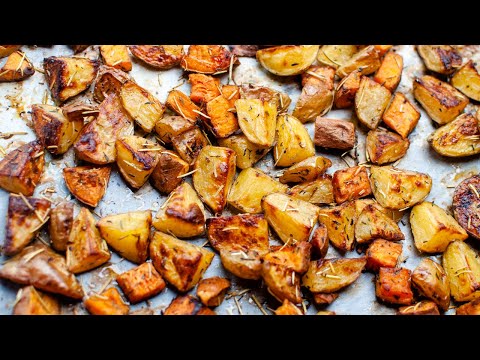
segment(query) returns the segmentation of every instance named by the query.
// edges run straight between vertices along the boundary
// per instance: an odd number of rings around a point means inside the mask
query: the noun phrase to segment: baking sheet
[[[451,206],[453,187],[466,178],[479,172],[478,157],[451,161],[441,157],[429,148],[426,138],[436,127],[421,109],[421,118],[416,128],[409,137],[411,144],[406,156],[399,161],[397,168],[429,173],[433,180],[433,188],[427,199],[447,209]],[[47,103],[53,104],[43,74],[37,71],[31,78],[19,83],[0,83],[0,132],[24,131],[28,134],[0,140],[0,144],[7,152],[35,138],[35,134],[29,126],[31,122],[30,105],[41,102],[48,96]],[[258,301],[268,315],[273,313],[270,309],[276,309],[280,304],[268,294],[261,281],[249,281],[236,278],[223,269],[217,255],[203,277],[227,276],[233,284],[226,299],[215,311],[219,314],[263,314],[253,299]],[[111,175],[105,196],[94,212],[96,218],[121,212],[151,209],[153,217],[166,199],[147,183],[135,193],[125,183],[116,170]],[[341,292],[339,298],[325,309],[334,311],[338,314],[394,314],[395,308],[377,303],[375,296],[374,274],[366,272],[353,284]],[[233,69],[233,78],[237,84],[250,83],[271,87],[288,93],[292,100],[289,111],[293,110],[301,90],[298,78],[285,78],[274,76],[259,66],[255,59],[240,57],[240,65]],[[167,71],[158,71],[147,67],[133,59],[133,69],[130,73],[138,84],[146,88],[164,103],[168,93],[174,86],[188,94],[190,89],[182,70],[178,67]],[[52,198],[53,202],[72,198],[63,182],[62,168],[76,165],[72,148],[64,156],[55,158],[47,153],[45,170],[41,183],[37,186],[34,196],[42,194]],[[112,252],[111,260],[99,268],[78,276],[86,293],[98,291],[106,286],[117,286],[112,276],[136,266]],[[404,68],[401,82],[397,90],[404,93],[413,102],[411,90],[414,77],[426,73],[422,63],[412,45],[401,45],[394,48],[404,57]],[[358,145],[355,154],[340,156],[317,149],[317,154],[328,157],[334,164],[328,172],[332,174],[335,170],[346,167],[345,161],[351,165],[365,161],[365,130],[357,127]],[[160,314],[177,294],[174,290],[169,288],[147,301],[131,306],[131,313]],[[407,213],[399,224],[406,238],[403,242],[402,266],[413,271],[421,259],[413,243]],[[54,55],[72,56],[72,50],[65,46],[54,46],[50,48],[41,48],[23,46],[22,50],[38,69],[42,69],[43,58]],[[8,281],[0,280],[0,314],[11,314],[19,286]],[[4,239],[8,197],[8,193],[0,189],[0,239]],[[276,178],[282,173],[282,169],[272,169],[273,162],[271,154],[255,165]],[[66,314],[87,314],[81,302],[65,302],[61,311]],[[346,119],[357,123],[352,109],[344,110],[331,110],[326,116],[330,118]],[[480,53],[478,46],[461,47],[465,60]],[[307,296],[304,303],[308,314],[314,314],[319,310]],[[327,257],[340,256],[334,248],[330,247]],[[310,123],[305,125],[313,139],[314,125]],[[200,238],[191,242],[199,245],[205,244],[206,238]],[[48,241],[48,234],[43,229],[39,236]],[[359,257],[358,252],[346,253],[346,257]],[[99,51],[92,51],[91,47],[87,55],[96,57]],[[281,244],[272,233],[271,244]],[[76,214],[80,207],[79,202],[73,199]],[[236,297],[240,305],[240,310],[234,300],[234,294],[242,294]],[[228,82],[228,74],[221,77],[223,83]],[[466,111],[475,111],[474,105],[470,104]],[[46,188],[55,189],[55,193],[45,193]],[[84,101],[93,102],[88,94]],[[223,215],[231,214],[228,206]],[[0,257],[2,263],[7,257]]]

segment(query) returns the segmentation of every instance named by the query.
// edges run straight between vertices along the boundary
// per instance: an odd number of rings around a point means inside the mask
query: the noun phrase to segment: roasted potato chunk
[[[314,293],[313,296],[314,303],[318,306],[323,306],[331,304],[334,301],[339,297],[339,294],[335,293]]]
[[[21,81],[31,76],[35,73],[35,69],[33,65],[26,56],[26,54],[20,51],[16,51],[9,55],[5,64],[0,70],[0,82],[6,82]]]
[[[405,96],[402,92],[396,92],[390,104],[383,114],[382,119],[387,126],[399,134],[405,139],[406,139],[416,126],[420,118],[420,113]]]
[[[150,232],[150,227],[152,223],[152,216],[150,210],[145,211],[136,211],[125,213],[106,216],[100,219],[97,224],[101,237],[106,240],[107,244],[109,245],[123,257],[130,261],[140,264],[146,261],[148,254],[148,248]]]
[[[116,281],[131,303],[136,303],[150,298],[161,292],[167,285],[152,263],[146,262],[136,267],[117,276]]]
[[[365,76],[361,80],[359,89],[355,96],[355,111],[359,121],[369,129],[376,129],[381,120],[382,116],[390,101],[391,97],[390,91],[385,87],[371,79]]]
[[[376,284],[376,296],[384,302],[392,304],[409,305],[413,302],[413,293],[411,287],[411,274],[410,270],[403,268],[385,268],[383,267],[379,269]]]
[[[262,208],[269,225],[274,229],[278,236],[284,243],[304,241],[308,241],[318,218],[319,211],[318,207],[309,203],[281,193],[272,193],[262,198]]]
[[[451,215],[447,214],[443,209],[431,202],[422,202],[412,208],[410,216],[410,224],[414,239],[415,245],[420,252],[436,253],[445,251],[449,243],[456,240],[461,241],[465,240],[469,237],[466,232]]]
[[[15,315],[59,315],[61,311],[60,305],[57,299],[45,293],[38,291],[32,286],[27,286],[18,290],[17,299],[14,306],[12,314]]]
[[[111,167],[80,166],[79,167],[67,168],[63,168],[63,174],[66,186],[73,195],[81,202],[93,207],[96,207],[105,194],[111,172]]]
[[[291,100],[288,94],[278,91],[268,87],[254,85],[249,83],[250,84],[243,84],[240,88],[240,94],[242,99],[257,99],[263,102],[274,102],[276,105],[279,113],[287,111],[288,108],[291,102]],[[224,89],[227,87],[225,86],[221,89],[226,97]]]
[[[264,262],[269,262],[273,264],[281,265],[293,270],[298,273],[304,273],[308,270],[310,263],[310,258],[312,245],[308,242],[304,241],[305,242],[300,242],[294,245],[282,246],[275,246],[271,248],[271,252],[270,252],[263,257]]]
[[[19,147],[8,153],[0,162],[0,187],[9,192],[16,193],[21,193],[27,196],[33,195],[34,190],[41,178],[45,164],[43,148],[39,140],[36,140]]]
[[[299,184],[294,186],[288,191],[288,195],[293,197],[316,205],[321,204],[330,204],[334,202],[332,179],[331,175],[323,174],[317,179],[313,181]]]
[[[379,54],[377,50],[374,45],[369,45],[356,53],[337,69],[336,75],[337,75],[341,78],[343,78],[352,72],[358,70],[364,75],[368,75],[373,73],[378,70],[381,65]]]
[[[357,216],[355,202],[353,201],[349,201],[337,206],[326,208],[321,208],[319,214],[319,222],[325,225],[327,228],[328,237],[331,243],[338,249],[342,251],[351,251],[353,248],[355,239],[354,234],[355,224]]]
[[[302,286],[304,286],[314,293],[334,293],[346,287],[356,281],[361,274],[366,264],[367,260],[364,257],[360,258],[337,258],[317,260],[310,262],[310,266],[305,274],[302,278]]]
[[[121,88],[124,83],[130,80],[130,78],[127,73],[109,66],[101,65],[96,78],[94,86],[93,95],[95,100],[100,103],[105,100],[108,95],[112,93],[119,94]]]
[[[3,244],[3,254],[11,256],[19,252],[32,241],[38,231],[48,219],[51,204],[48,200],[36,198],[27,198],[22,195],[10,194],[8,204],[7,219],[5,233],[5,240]]]
[[[417,303],[417,304],[409,306],[404,307],[400,307],[397,312],[397,315],[440,315],[437,305],[434,302],[430,301],[421,301]]]
[[[84,272],[100,266],[109,260],[111,255],[108,249],[107,243],[102,238],[96,226],[93,216],[88,209],[82,207],[79,214],[74,220],[67,245],[66,256],[66,261],[68,270],[75,274]]]
[[[351,200],[370,195],[372,192],[369,181],[366,167],[362,166],[357,166],[335,171],[333,177],[332,185],[336,203],[342,203]]]
[[[285,299],[282,305],[275,310],[275,315],[304,315],[302,311],[300,309],[287,299]]]
[[[464,109],[469,102],[468,98],[449,84],[428,75],[424,75],[422,78],[415,78],[413,86],[413,94],[416,100],[420,103],[432,120],[442,125],[450,122],[463,112]]]
[[[440,265],[434,261],[428,258],[424,258],[413,272],[411,277],[413,285],[419,292],[423,296],[433,301],[444,311],[448,310],[450,302],[450,288],[446,273]]]
[[[249,141],[261,147],[271,147],[275,140],[275,131],[277,123],[277,105],[273,102],[268,102],[257,99],[239,99],[235,101],[235,106],[238,118],[238,122],[239,126]]]
[[[216,276],[215,277],[204,279],[199,282],[196,293],[202,303],[206,306],[210,307],[214,307],[219,306],[222,302],[230,285],[230,280]]]
[[[456,310],[456,315],[480,315],[480,299],[477,299],[463,305],[459,306]]]
[[[401,220],[404,214],[404,211],[397,210],[385,208],[378,204],[374,199],[368,198],[366,199],[358,199],[355,201],[357,216],[360,215],[360,214],[367,205],[374,205],[374,207],[386,215],[397,223]]]
[[[284,167],[292,165],[315,155],[315,149],[311,138],[306,129],[300,121],[294,117],[289,115],[282,115],[278,117],[276,129],[276,143],[274,147],[274,154],[275,166],[280,166]]]
[[[171,151],[166,150],[159,152],[158,156],[159,160],[149,179],[151,183],[156,189],[162,193],[167,194],[171,193],[176,187],[182,183],[185,174],[187,174],[189,170],[189,164],[183,160],[175,153]]]
[[[478,64],[470,60],[454,74],[451,79],[451,83],[456,89],[460,91],[465,95],[474,100],[480,101],[480,74],[478,70]]]
[[[123,106],[126,111],[146,133],[150,133],[154,128],[157,121],[162,117],[165,107],[149,92],[132,81],[128,81],[121,87],[120,96]]]
[[[100,48],[100,53],[102,57],[104,63],[108,66],[110,66],[127,72],[132,70],[132,63],[129,56],[127,46],[123,45],[101,45]]]
[[[205,104],[222,94],[220,91],[220,80],[211,76],[205,75],[204,74],[191,73],[188,77],[191,87],[190,99],[194,102],[198,104]]]
[[[480,262],[478,253],[463,241],[454,241],[448,245],[443,255],[443,267],[447,276],[450,287],[450,293],[454,300],[460,302],[465,302],[480,298]]]
[[[401,159],[406,153],[410,144],[409,140],[403,138],[399,135],[381,128],[369,131],[366,140],[366,151],[371,162],[378,165],[389,163]]]
[[[291,301],[294,304],[300,304],[302,301],[302,295],[300,289],[300,276],[297,275],[295,271],[285,266],[265,261],[262,266],[262,277],[267,287],[267,291],[276,299],[280,302],[287,300]]]
[[[318,117],[315,122],[315,145],[327,148],[346,150],[350,150],[355,146],[356,138],[354,124],[348,121]]]
[[[331,167],[332,163],[329,159],[321,156],[313,156],[299,162],[287,169],[279,179],[281,183],[293,183],[312,181],[316,179],[320,176],[330,167]]]
[[[398,260],[402,252],[402,244],[393,242],[382,239],[377,239],[372,242],[368,248],[366,253],[367,263],[366,268],[377,273],[380,267],[388,268],[394,268],[397,266]]]
[[[358,50],[358,45],[325,45],[321,46],[317,56],[317,61],[327,66],[330,66],[336,69],[340,66],[344,65]]]
[[[190,165],[194,164],[201,150],[209,144],[208,140],[204,134],[197,126],[193,128],[184,132],[179,135],[172,138],[173,147],[180,157]]]
[[[131,45],[129,48],[130,52],[137,58],[149,65],[157,69],[166,70],[178,65],[181,61],[184,55],[183,45]]]
[[[458,222],[467,232],[472,237],[480,240],[480,216],[478,212],[480,205],[480,175],[475,175],[463,181],[456,187],[453,198],[453,210],[455,218]]]
[[[178,90],[171,90],[168,95],[166,101],[166,106],[179,115],[192,122],[196,122],[200,117],[201,112],[199,107],[194,103],[190,99],[187,95],[182,92]]]
[[[87,310],[93,315],[127,315],[129,311],[129,306],[125,304],[120,294],[116,288],[110,288],[99,294],[94,294],[85,300],[84,299],[84,304]]]
[[[373,166],[369,169],[371,174],[370,179],[373,193],[375,198],[380,205],[386,208],[400,210],[408,208],[420,202],[427,197],[430,192],[432,185],[432,180],[429,175],[417,172],[398,169],[391,166]]]
[[[187,131],[195,128],[195,123],[181,116],[165,116],[156,122],[155,129],[156,133],[158,134],[161,141],[166,144],[171,144],[173,138]]]
[[[73,218],[74,210],[73,203],[69,202],[62,202],[55,207],[50,213],[49,232],[51,242],[54,249],[58,251],[62,252],[66,251],[67,244],[74,219]]]
[[[239,124],[235,115],[231,110],[236,108],[231,108],[229,101],[222,95],[220,95],[209,101],[206,106],[208,117],[202,116],[201,118],[203,122],[211,131],[216,138],[224,138],[230,136],[239,129]]]
[[[20,49],[22,45],[0,45],[0,58],[3,58],[8,56]]]
[[[45,76],[53,98],[58,101],[63,102],[76,95],[84,91],[91,85],[97,74],[99,63],[98,61],[80,57],[57,57],[53,56],[44,59],[43,65],[45,72]]]
[[[244,135],[240,134],[241,135],[232,135],[227,138],[223,139],[218,139],[219,146],[226,147],[231,149],[235,151],[236,155],[236,166],[241,169],[246,169],[251,167],[267,154],[270,148],[263,148],[253,143]]]
[[[217,315],[213,311],[208,308],[201,305],[193,296],[189,295],[179,296],[175,298],[164,312],[163,315]]]
[[[189,183],[183,183],[173,191],[157,213],[153,221],[153,226],[158,230],[165,233],[169,233],[181,238],[189,238],[203,234],[205,223],[205,210],[203,204],[195,191]]]
[[[449,45],[417,45],[416,48],[417,51],[421,57],[427,69],[438,73],[447,75],[452,73],[458,68],[462,65],[462,58],[456,49]]]
[[[355,70],[343,78],[341,82],[337,86],[334,98],[334,104],[337,109],[340,109],[352,107],[354,104],[356,94],[359,88],[362,75],[360,70]]]
[[[208,74],[214,74],[226,72],[231,64],[236,62],[236,58],[226,47],[219,45],[190,45],[187,53],[182,59],[180,65],[186,71]]]
[[[56,253],[48,247],[40,243],[25,247],[19,254],[18,254],[4,263],[0,270],[0,278],[6,279],[20,284],[31,285],[38,289],[53,293],[60,294],[75,299],[81,299],[84,294],[82,287],[73,274],[67,270],[67,268],[64,257]]]
[[[264,68],[275,75],[286,76],[296,75],[305,71],[315,60],[319,49],[319,45],[282,45],[258,50],[256,54],[257,59]]]
[[[382,61],[381,65],[373,78],[376,82],[382,85],[386,88],[393,93],[397,87],[400,82],[403,68],[403,57],[395,52],[388,52]]]
[[[376,208],[374,205],[367,205],[360,214],[357,219],[355,226],[355,238],[358,244],[362,244],[367,243],[374,239],[382,239],[394,241],[404,240],[405,237],[396,223],[396,222]]]
[[[311,241],[310,240],[312,257],[319,258],[324,258],[328,251],[329,245],[329,241],[327,233],[327,227],[323,223],[319,223],[319,226],[314,230]]]

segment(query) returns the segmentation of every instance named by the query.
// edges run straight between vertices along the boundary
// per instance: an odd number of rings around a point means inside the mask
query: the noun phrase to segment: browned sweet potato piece
[[[95,294],[84,300],[84,304],[87,309],[91,314],[96,315],[127,315],[129,311],[129,306],[125,304],[120,294],[116,288],[110,288],[99,294]]]
[[[369,247],[366,253],[367,261],[367,269],[377,272],[381,267],[388,268],[392,268],[396,267],[399,258],[402,252],[402,244],[382,239],[377,239],[372,242]]]
[[[132,70],[132,63],[129,56],[127,46],[123,45],[101,45],[100,48],[100,53],[102,57],[104,63],[107,65],[127,72]]]
[[[212,100],[221,94],[220,89],[220,80],[211,76],[205,75],[203,74],[191,73],[188,78],[191,85],[191,89],[190,98],[193,102],[200,104],[205,104]]]
[[[205,307],[193,297],[190,295],[176,297],[170,304],[163,314],[166,315],[217,315],[213,311]]]
[[[208,102],[206,107],[209,118],[205,118],[202,114],[201,119],[212,132],[216,138],[225,138],[231,135],[239,129],[239,124],[236,115],[231,110],[235,108],[230,105],[229,100],[222,95],[220,95]]]
[[[316,305],[319,306],[323,306],[331,304],[334,301],[339,297],[339,293],[314,293],[313,295],[313,299]]]
[[[166,287],[166,283],[158,272],[151,263],[147,262],[136,267],[117,276],[116,280],[131,303],[136,303],[145,300],[154,296],[161,292]]]
[[[202,117],[200,115],[201,110],[187,95],[182,92],[178,90],[173,90],[169,92],[166,101],[166,106],[179,115],[193,122],[195,122]]]
[[[431,301],[425,300],[417,303],[417,304],[409,306],[400,307],[397,312],[397,315],[440,315],[439,309],[435,303]]]
[[[336,203],[342,203],[346,201],[368,196],[372,193],[366,167],[362,166],[357,166],[335,171],[333,177],[333,182],[332,180],[334,194]]]
[[[20,49],[22,45],[0,45],[0,58],[3,58],[8,56],[14,52]]]
[[[267,261],[273,264],[281,265],[291,269],[298,273],[302,273],[306,272],[309,266],[310,260],[311,250],[312,246],[309,242],[303,241],[305,242],[299,242],[295,245],[281,246],[273,246],[270,252],[264,256],[264,261]]]
[[[0,83],[3,82],[21,81],[31,76],[35,73],[35,69],[32,63],[28,59],[24,53],[20,51],[16,51],[8,56],[7,60],[3,67],[0,70]]]
[[[181,61],[181,65],[184,70],[189,71],[207,74],[213,74],[227,71],[231,62],[235,62],[236,60],[235,56],[231,54],[228,49],[220,45],[191,45],[188,50],[187,54]]]
[[[375,75],[373,79],[378,83],[382,85],[392,92],[394,92],[400,82],[403,68],[403,57],[395,52],[388,52],[385,56],[382,62],[380,67]]]
[[[60,305],[57,299],[47,294],[37,290],[32,286],[28,286],[18,290],[16,302],[13,311],[13,315],[58,315],[61,311]]]
[[[405,139],[413,130],[417,124],[420,118],[420,113],[405,96],[402,92],[396,92],[390,104],[385,111],[382,117],[383,122],[390,128],[398,133]]]
[[[69,202],[63,202],[58,205],[52,210],[50,215],[49,230],[50,238],[52,243],[52,247],[58,251],[65,251],[72,226],[73,222],[73,216],[74,210],[73,203]]]
[[[129,48],[130,52],[137,58],[141,60],[147,64],[153,67],[158,69],[165,70],[169,69],[179,64],[184,55],[183,45],[131,45]]]
[[[79,166],[80,167],[64,168],[63,171],[64,179],[67,187],[72,194],[80,201],[92,207],[96,207],[105,194],[111,171],[110,167]]]
[[[197,295],[202,303],[206,306],[213,307],[219,306],[222,302],[228,289],[230,286],[230,281],[225,278],[216,276],[211,278],[203,279],[199,282],[197,289]]]
[[[131,79],[128,74],[122,71],[109,66],[102,65],[99,70],[96,79],[93,92],[94,98],[97,102],[101,103],[110,93],[114,93],[118,94],[123,84]]]
[[[383,301],[391,304],[410,305],[413,301],[413,293],[411,287],[410,270],[403,268],[380,268],[376,284],[376,296]]]
[[[335,93],[334,102],[336,108],[340,109],[352,107],[354,104],[355,99],[355,95],[358,90],[360,86],[360,82],[362,74],[360,70],[355,70],[346,76],[338,85]]]
[[[302,311],[300,309],[287,299],[285,299],[282,305],[275,310],[275,315],[304,315]]]
[[[356,142],[355,127],[353,123],[345,120],[330,119],[319,117],[316,118],[315,125],[315,135],[314,142],[316,146],[320,146],[326,148],[331,148],[335,149],[348,150],[353,148]]]

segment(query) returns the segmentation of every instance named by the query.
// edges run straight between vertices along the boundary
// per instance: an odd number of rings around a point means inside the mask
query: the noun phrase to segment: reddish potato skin
[[[319,117],[317,117],[315,121],[315,135],[314,142],[316,146],[333,149],[350,150],[355,146],[356,139],[354,123],[344,120],[330,119]]]

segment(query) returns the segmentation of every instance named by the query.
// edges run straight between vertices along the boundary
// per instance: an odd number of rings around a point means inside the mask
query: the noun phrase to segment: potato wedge
[[[408,208],[424,200],[430,192],[432,185],[432,180],[429,175],[418,172],[403,170],[390,166],[373,166],[369,169],[371,174],[370,179],[373,194],[378,203],[385,208],[400,210]]]
[[[453,210],[455,218],[458,222],[467,232],[472,237],[480,240],[480,216],[478,212],[480,205],[480,175],[475,175],[464,180],[456,187],[453,198]]]
[[[275,75],[286,76],[296,75],[305,71],[315,60],[319,49],[319,45],[282,45],[258,50],[256,54],[257,59],[264,68]]]
[[[366,139],[366,151],[371,162],[375,164],[380,165],[392,162],[402,158],[406,153],[409,147],[410,143],[408,139],[405,139],[395,133],[386,130],[382,128],[378,128],[369,132]]]
[[[62,202],[55,207],[50,213],[49,232],[51,243],[53,248],[58,251],[62,252],[66,251],[67,244],[74,219],[73,218],[74,211],[74,207],[72,202]]]
[[[367,196],[372,193],[367,172],[366,167],[362,166],[357,166],[335,171],[333,177],[332,184],[336,203],[342,203],[351,200]]]
[[[216,315],[216,313],[208,308],[202,305],[197,299],[190,295],[185,295],[183,296],[178,296],[174,299],[163,313],[163,315]]]
[[[0,45],[0,58],[3,58],[8,56],[20,49],[22,45]]]
[[[276,299],[280,302],[287,300],[291,301],[294,304],[300,304],[302,301],[302,295],[300,289],[300,277],[291,269],[285,266],[265,261],[262,266],[262,277],[267,287],[267,291]]]
[[[220,95],[209,101],[206,106],[208,117],[201,116],[202,121],[216,138],[224,138],[229,136],[236,132],[239,128],[239,124],[235,114],[231,110],[235,109],[230,106],[230,101],[222,95]]]
[[[111,256],[106,242],[102,239],[98,230],[95,225],[95,220],[93,216],[87,208],[82,207],[79,214],[74,220],[67,245],[66,256],[66,262],[68,270],[75,274],[84,272],[100,266],[109,260]]]
[[[412,208],[410,216],[410,223],[414,239],[415,245],[420,252],[433,253],[444,252],[450,242],[455,241],[463,241],[468,238],[468,234],[457,222],[452,216],[446,213],[443,209],[431,202],[422,202]]]
[[[121,88],[124,83],[130,80],[130,78],[128,74],[122,71],[109,66],[102,65],[99,69],[95,82],[94,86],[93,95],[95,100],[100,103],[104,101],[107,96],[112,93],[119,94]]]
[[[413,286],[418,290],[421,295],[433,301],[444,311],[448,310],[450,303],[450,288],[447,276],[441,265],[428,258],[424,258],[413,272],[411,277]]]
[[[201,302],[206,306],[210,307],[214,307],[218,306],[222,303],[227,291],[230,286],[230,280],[216,276],[210,278],[204,279],[199,282],[196,293]]]
[[[272,193],[262,198],[262,208],[269,224],[275,231],[280,239],[285,243],[295,243],[301,241],[308,241],[318,218],[319,211],[318,207],[307,202],[297,199],[282,193]]]
[[[384,302],[392,304],[409,305],[413,302],[413,293],[411,287],[411,271],[404,268],[385,268],[383,267],[379,269],[376,284],[376,296]]]
[[[80,166],[79,167],[67,168],[63,168],[63,174],[66,186],[73,195],[80,201],[92,207],[96,207],[105,194],[111,173],[111,167]]]
[[[163,278],[180,292],[185,292],[193,288],[200,280],[213,259],[214,253],[210,251],[160,232],[154,232],[150,245],[150,254],[154,266]]]
[[[195,123],[181,116],[164,116],[156,122],[155,126],[155,130],[159,137],[162,143],[171,144],[173,138],[187,131],[195,128]]]
[[[131,303],[136,303],[150,298],[161,292],[166,286],[166,284],[162,277],[150,262],[146,262],[117,276],[116,281]]]
[[[393,93],[397,87],[400,82],[403,68],[403,58],[401,55],[394,52],[388,52],[382,61],[381,65],[373,78],[376,82],[382,85],[386,88]]]
[[[355,96],[355,111],[359,121],[369,129],[376,129],[381,120],[382,116],[390,101],[391,97],[390,91],[385,87],[371,79],[365,76],[361,80],[359,89]]]
[[[466,106],[469,102],[468,98],[449,84],[428,75],[425,75],[420,78],[415,78],[413,86],[413,94],[416,100],[420,103],[432,120],[441,125],[446,124],[454,120],[457,116],[461,114]]]
[[[337,206],[326,208],[321,208],[319,214],[319,222],[325,225],[327,228],[328,237],[330,241],[335,247],[341,251],[349,251],[353,250],[355,238],[354,234],[355,224],[357,216],[355,201],[349,201]]]
[[[296,306],[291,302],[289,300],[285,299],[282,305],[275,310],[275,315],[304,315],[302,311]]]
[[[135,211],[124,213],[106,216],[102,218],[96,223],[101,236],[107,243],[111,247],[123,257],[128,260],[135,263],[140,264],[145,262],[147,258],[150,232],[150,227],[152,223],[152,219],[151,210],[145,211]]]
[[[189,164],[180,158],[174,151],[165,150],[158,153],[159,160],[157,165],[150,176],[150,182],[156,189],[162,193],[167,194],[171,193],[175,188],[183,182],[184,176],[189,170]]]
[[[333,258],[331,259],[311,261],[308,270],[302,278],[302,285],[314,293],[334,293],[348,286],[357,280],[361,274],[367,262],[365,258],[361,257],[362,258]]]
[[[333,187],[332,183],[332,179],[331,175],[324,174],[314,181],[303,183],[296,185],[289,189],[288,194],[293,197],[316,205],[323,204],[330,204],[334,203]]]
[[[168,95],[166,101],[166,106],[177,114],[194,123],[201,118],[200,117],[201,109],[194,103],[190,99],[187,95],[182,92],[178,90],[171,90]]]
[[[84,301],[85,308],[93,315],[128,315],[130,308],[127,304],[125,304],[119,292],[116,288],[110,288],[99,294],[94,294],[86,299]]]
[[[289,95],[283,92],[275,90],[271,88],[263,86],[258,86],[250,83],[248,84],[244,84],[239,87],[241,99],[257,99],[263,102],[273,102],[276,104],[278,113],[284,112],[288,109],[291,102]],[[221,89],[226,97],[224,90],[226,86]]]
[[[192,73],[188,75],[188,80],[191,85],[190,99],[194,102],[198,104],[205,104],[222,94],[220,91],[220,80],[211,76],[196,73]]]
[[[45,76],[53,98],[58,101],[63,102],[76,95],[86,90],[92,83],[96,76],[100,63],[96,60],[92,60],[80,57],[57,57],[53,56],[44,59],[43,64],[45,72]]]
[[[110,66],[127,72],[132,70],[132,63],[129,55],[127,46],[123,45],[101,45],[100,48],[100,53],[102,57],[104,63],[108,66]]]
[[[355,145],[356,139],[355,128],[354,124],[346,120],[330,119],[318,117],[315,122],[315,145],[327,148],[346,150],[352,149]]]
[[[327,227],[323,223],[319,223],[319,225],[314,231],[310,242],[311,246],[312,259],[320,259],[324,258],[327,254],[329,246],[329,241],[327,233]]]
[[[27,286],[18,290],[16,299],[12,314],[15,315],[59,315],[61,311],[60,305],[57,299],[47,294],[37,290],[32,286]]]
[[[352,72],[358,70],[364,75],[368,75],[373,73],[378,70],[381,65],[379,54],[377,50],[374,45],[369,45],[356,53],[351,57],[342,65],[338,68],[336,74],[341,78],[343,78]]]
[[[226,47],[219,45],[190,45],[186,54],[182,59],[180,65],[186,71],[208,74],[216,74],[226,72],[231,64],[236,63],[236,58]]]
[[[292,165],[315,155],[315,149],[311,138],[306,129],[300,121],[291,115],[282,115],[277,118],[276,133],[276,143],[274,147],[274,154],[275,166],[280,166],[284,167]]]
[[[349,108],[353,106],[355,101],[355,96],[360,86],[361,76],[362,78],[361,70],[356,70],[345,76],[342,80],[337,86],[335,93],[334,100],[334,104],[337,109]]]
[[[281,265],[293,270],[297,273],[303,274],[308,270],[310,263],[310,259],[312,246],[309,242],[303,241],[305,242],[300,242],[294,245],[282,246],[273,246],[270,252],[264,256],[263,261],[265,262],[269,262],[273,264]]]
[[[179,135],[172,138],[172,143],[175,150],[184,161],[191,165],[195,163],[199,154],[202,149],[209,145],[209,142],[204,133],[197,127],[196,127],[184,132]]]
[[[381,267],[388,268],[395,268],[397,265],[400,256],[402,252],[402,244],[389,241],[382,239],[377,239],[372,242],[368,248],[366,253],[367,263],[366,268],[374,272],[378,272]]]
[[[317,61],[327,66],[331,66],[335,69],[345,64],[358,50],[358,45],[324,45],[321,46],[317,55]]]
[[[275,130],[277,122],[277,105],[273,102],[263,102],[258,99],[240,99],[235,101],[235,106],[238,118],[238,122],[239,126],[249,141],[261,147],[271,147],[275,140]]]
[[[361,215],[360,214],[367,205],[372,205],[377,209],[386,215],[397,223],[401,220],[404,214],[404,211],[397,210],[385,208],[377,203],[374,199],[369,198],[363,199],[357,199],[355,202],[357,216]]]
[[[157,69],[163,70],[167,70],[175,66],[179,65],[184,55],[183,45],[130,45],[129,49],[133,56],[147,64]]]
[[[173,191],[157,213],[152,224],[156,229],[162,232],[172,234],[177,237],[184,238],[189,238],[203,234],[205,223],[205,210],[203,204],[195,191],[189,183],[184,182]]]
[[[218,139],[218,145],[220,146],[229,148],[235,151],[236,155],[236,166],[241,169],[246,169],[251,167],[267,154],[270,148],[263,148],[253,143],[244,135],[240,134],[241,135],[233,135],[223,139]]]
[[[68,119],[68,121],[73,122],[78,122],[82,124],[86,121],[87,123],[93,120],[98,117],[99,111],[97,106],[85,103],[79,99],[78,101],[73,101],[65,103],[60,108],[62,112],[64,117]]]
[[[455,48],[449,45],[417,45],[416,49],[418,53],[421,57],[427,69],[438,73],[447,75],[453,73],[457,68],[461,67],[462,63],[462,57]]]
[[[0,82],[8,82],[21,81],[26,79],[31,76],[35,73],[35,69],[33,65],[30,61],[26,56],[26,54],[20,51],[16,51],[9,55],[5,64],[0,70]]]
[[[480,75],[477,63],[473,62],[473,60],[469,60],[466,64],[455,72],[451,79],[451,83],[453,87],[460,91],[465,95],[473,100],[480,101]]]
[[[150,133],[154,128],[156,123],[162,116],[165,110],[165,108],[163,104],[149,92],[132,81],[128,81],[121,87],[120,96],[123,106],[126,111],[145,132]]]
[[[299,162],[287,169],[279,179],[280,183],[297,183],[302,182],[312,181],[316,179],[320,176],[330,167],[331,167],[332,163],[329,159],[322,156],[313,156]]]
[[[396,222],[380,211],[373,205],[367,205],[358,217],[355,226],[355,238],[358,244],[364,244],[376,239],[382,239],[394,241],[397,241],[405,239],[404,235],[396,223]]]
[[[402,92],[396,92],[390,104],[382,115],[382,120],[388,127],[396,132],[406,139],[416,126],[420,118],[420,113],[405,96]]]
[[[397,315],[440,315],[440,313],[437,306],[434,302],[425,300],[421,301],[414,305],[401,307],[397,310]]]
[[[456,315],[480,315],[480,299],[477,299],[463,305],[459,306],[456,310]]]

